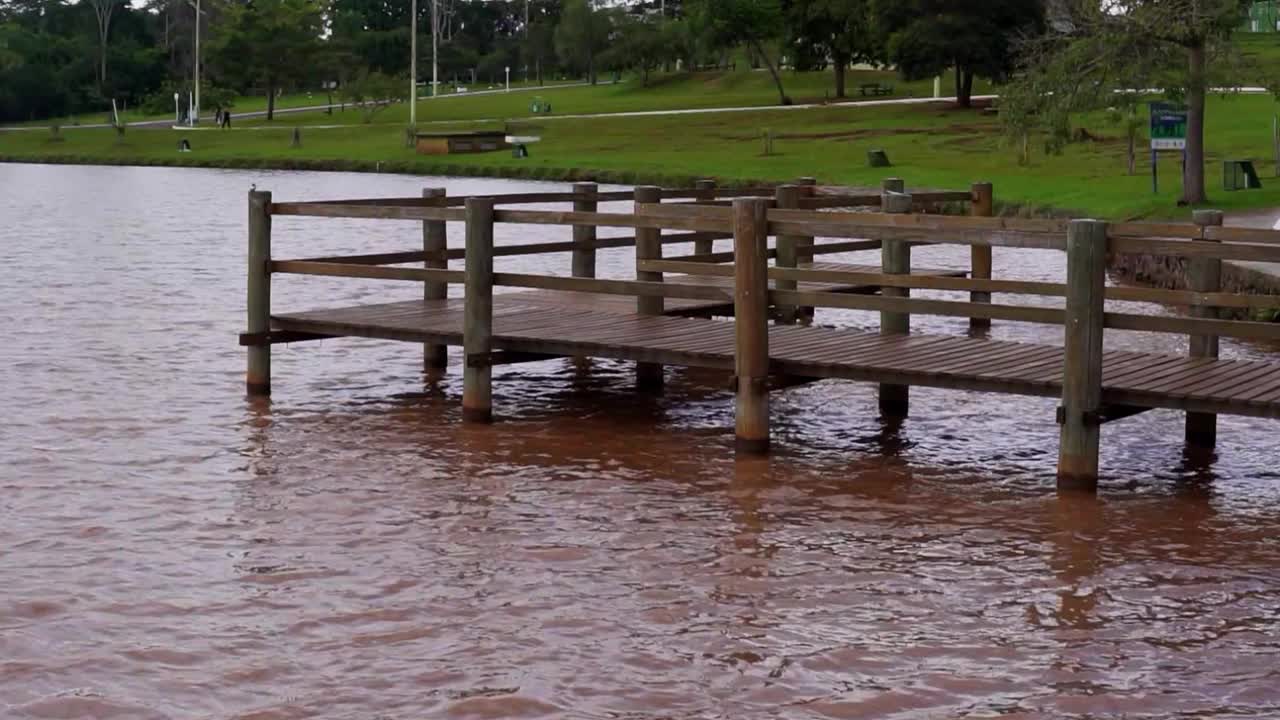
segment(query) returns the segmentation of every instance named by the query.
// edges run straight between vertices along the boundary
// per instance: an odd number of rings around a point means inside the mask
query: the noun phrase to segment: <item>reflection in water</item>
[[[1280,612],[1279,480],[1268,422],[1222,417],[1218,456],[1184,456],[1180,414],[1155,410],[1103,428],[1103,497],[1054,496],[1055,402],[913,388],[911,417],[895,423],[879,419],[874,385],[825,381],[774,394],[775,453],[765,460],[732,458],[732,399],[725,373],[671,369],[663,395],[637,394],[630,363],[562,360],[497,368],[494,427],[462,426],[460,355],[442,377],[425,376],[420,346],[346,339],[276,347],[274,398],[244,400],[242,374],[243,194],[251,181],[283,198],[416,193],[431,180],[396,177],[0,165],[0,213],[19,242],[0,249],[0,318],[12,332],[0,349],[6,423],[0,453],[0,717],[245,718],[633,717],[1273,717],[1280,713],[1277,622]],[[416,224],[279,220],[280,256],[403,250],[421,242]],[[415,296],[416,287],[289,277],[276,287],[281,310]],[[1060,281],[1059,256],[996,251],[996,276]],[[1044,327],[996,323],[992,337],[1057,342]],[[964,268],[968,251],[921,247],[921,264]],[[1109,344],[1176,351],[1157,336],[1115,333]],[[629,253],[601,252],[601,275],[628,276]],[[568,258],[546,255],[511,268],[539,273],[567,269]],[[819,322],[871,328],[874,315],[832,312]],[[924,331],[966,333],[964,321],[919,319]],[[459,179],[450,188],[521,188],[522,184]],[[1224,354],[1252,358],[1259,349],[1227,343]],[[520,241],[547,240],[538,229],[520,228]]]

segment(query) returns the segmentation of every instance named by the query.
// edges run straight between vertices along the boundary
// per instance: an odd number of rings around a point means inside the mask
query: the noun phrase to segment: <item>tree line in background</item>
[[[727,66],[741,56],[749,66],[770,72],[782,103],[788,103],[783,66],[799,70],[834,69],[834,96],[845,96],[845,71],[855,62],[898,66],[910,80],[958,68],[956,91],[966,105],[975,75],[1001,80],[1012,68],[1011,39],[1018,33],[1037,30],[1044,19],[1040,0],[436,0],[418,0],[419,81],[431,80],[431,34],[436,33],[441,82],[499,84],[510,67],[513,79],[541,83],[551,77],[574,77],[596,82],[601,72],[633,72],[647,85],[651,72]],[[175,91],[186,105],[195,53],[196,12],[193,0],[76,0],[0,0],[0,122],[106,112],[113,101],[154,113],[173,111]],[[235,95],[352,87],[357,95],[409,74],[410,2],[401,0],[201,0],[202,105],[207,109],[228,105]]]

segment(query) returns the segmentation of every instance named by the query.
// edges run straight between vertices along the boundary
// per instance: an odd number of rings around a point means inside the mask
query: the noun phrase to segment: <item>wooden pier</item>
[[[1156,407],[1187,412],[1186,442],[1197,448],[1214,447],[1218,413],[1280,418],[1280,363],[1218,360],[1218,337],[1280,341],[1280,324],[1218,318],[1220,309],[1280,308],[1280,297],[1218,292],[1222,259],[1280,261],[1280,231],[1223,228],[1221,212],[1198,211],[1192,223],[1108,223],[1092,220],[1029,220],[992,217],[992,186],[980,183],[965,192],[906,192],[901,180],[889,179],[878,194],[832,193],[806,180],[775,188],[719,189],[707,181],[690,191],[643,187],[623,192],[601,192],[591,183],[578,183],[571,192],[460,198],[432,188],[419,197],[274,204],[269,193],[250,193],[247,347],[249,393],[270,393],[270,345],[348,335],[422,344],[427,371],[444,372],[444,347],[464,347],[464,420],[492,421],[492,366],[562,357],[600,356],[637,362],[637,388],[658,391],[664,365],[722,369],[733,374],[736,391],[736,436],[739,453],[763,453],[769,449],[769,390],[802,379],[838,378],[880,384],[880,413],[891,418],[907,415],[911,385],[1060,398],[1059,486],[1091,490],[1097,486],[1100,426]],[[422,250],[277,261],[271,255],[271,219],[274,215],[389,219],[422,222]],[[269,309],[272,274],[320,275],[422,283],[424,300],[275,314]],[[1169,255],[1188,259],[1193,287],[1187,291],[1105,287],[1108,253]],[[975,337],[911,334],[911,315],[966,317],[979,330],[996,320],[1063,326],[1062,345],[1016,343]],[[992,249],[1055,249],[1066,254],[1066,283],[992,279]],[[1189,335],[1186,356],[1103,350],[1107,328]],[[911,247],[924,244],[959,244],[972,248],[969,274],[911,267]],[[571,252],[570,277],[494,271],[494,257]],[[493,229],[499,223],[572,226],[572,240],[496,247]],[[818,307],[879,311],[881,328],[874,332],[816,327],[809,322]],[[635,280],[596,279],[595,252],[616,247],[635,248]],[[1108,311],[1106,300],[1147,302],[1190,309],[1184,317]],[[880,267],[818,262],[822,255],[879,248]],[[1062,297],[1062,308],[993,302],[993,295]],[[911,288],[968,293],[968,301],[911,298]],[[466,223],[466,248],[446,248],[445,225]],[[598,202],[634,200],[631,213],[599,213]],[[504,209],[526,203],[566,203],[565,211]],[[599,227],[631,228],[630,237],[598,238]],[[664,258],[665,246],[691,245],[693,254]],[[968,216],[930,212],[961,205]],[[463,285],[463,297],[447,297],[448,284]],[[732,249],[716,250],[719,240],[732,240]],[[495,286],[522,290],[495,294]]]

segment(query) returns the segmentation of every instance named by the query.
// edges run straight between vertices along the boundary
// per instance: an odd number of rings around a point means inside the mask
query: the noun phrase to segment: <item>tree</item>
[[[648,86],[649,72],[661,64],[663,55],[667,48],[663,34],[658,24],[644,17],[626,16],[618,26],[615,39],[603,56],[604,65],[613,69],[631,69],[640,71],[643,86]]]
[[[1207,202],[1204,174],[1206,113],[1205,102],[1208,89],[1216,84],[1230,87],[1240,84],[1242,70],[1235,65],[1230,36],[1249,4],[1249,0],[1108,0],[1101,6],[1094,0],[1060,0],[1051,15],[1049,31],[1025,42],[1022,48],[1023,74],[1003,93],[1032,109],[1055,141],[1062,142],[1069,131],[1070,113],[1116,106],[1116,92],[1127,94],[1142,88],[1162,88],[1170,99],[1187,103],[1188,117],[1182,201],[1191,205]]]
[[[955,67],[957,103],[962,107],[970,107],[974,76],[1003,80],[1014,67],[1016,41],[1020,35],[1039,33],[1043,27],[1044,11],[1042,0],[873,0],[872,16],[877,32],[887,38],[886,56],[908,80],[918,80],[939,75]],[[1093,2],[1096,8],[1099,0],[1079,0]]]
[[[871,29],[871,9],[869,0],[790,0],[786,11],[788,24],[798,56],[816,59],[818,67],[825,65],[825,59],[829,57],[834,68],[835,94],[838,98],[846,97],[846,70],[851,63],[878,60],[883,51]]]
[[[321,46],[322,19],[320,6],[311,0],[247,0],[229,6],[210,43],[209,53],[221,77],[238,81],[242,89],[256,84],[264,88],[268,97],[267,120],[274,119],[275,97],[282,84],[303,76],[311,70],[311,61]]]
[[[613,20],[611,11],[594,8],[595,0],[565,0],[560,23],[556,28],[554,40],[558,55],[566,63],[578,69],[585,69],[588,80],[593,86],[597,81],[596,57],[607,45]]]
[[[402,79],[366,70],[343,86],[340,92],[343,100],[359,108],[363,114],[363,122],[370,123],[376,114],[393,103],[404,98],[404,89],[405,83]]]
[[[98,86],[100,91],[105,92],[107,79],[107,51],[109,34],[112,17],[116,9],[124,4],[125,0],[86,0],[93,10],[97,24],[97,34],[99,51],[98,60]]]
[[[771,46],[780,40],[784,26],[784,18],[780,0],[688,0],[688,8],[695,20],[713,42],[722,48],[743,45],[765,65],[776,85],[781,104],[788,105],[792,102],[785,92],[778,68],[778,63],[771,54]]]

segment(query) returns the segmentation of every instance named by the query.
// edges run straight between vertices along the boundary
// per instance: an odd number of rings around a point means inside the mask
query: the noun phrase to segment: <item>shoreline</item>
[[[657,185],[665,187],[693,187],[698,180],[712,177],[724,187],[740,187],[777,184],[778,180],[701,175],[537,166],[479,165],[448,163],[425,165],[421,162],[348,160],[344,159],[221,158],[217,159],[183,158],[117,158],[63,154],[45,155],[0,154],[0,163],[15,164],[74,165],[133,167],[167,167],[213,169],[343,172],[453,177],[472,177],[557,182],[577,182],[592,181],[604,184],[633,185]]]

